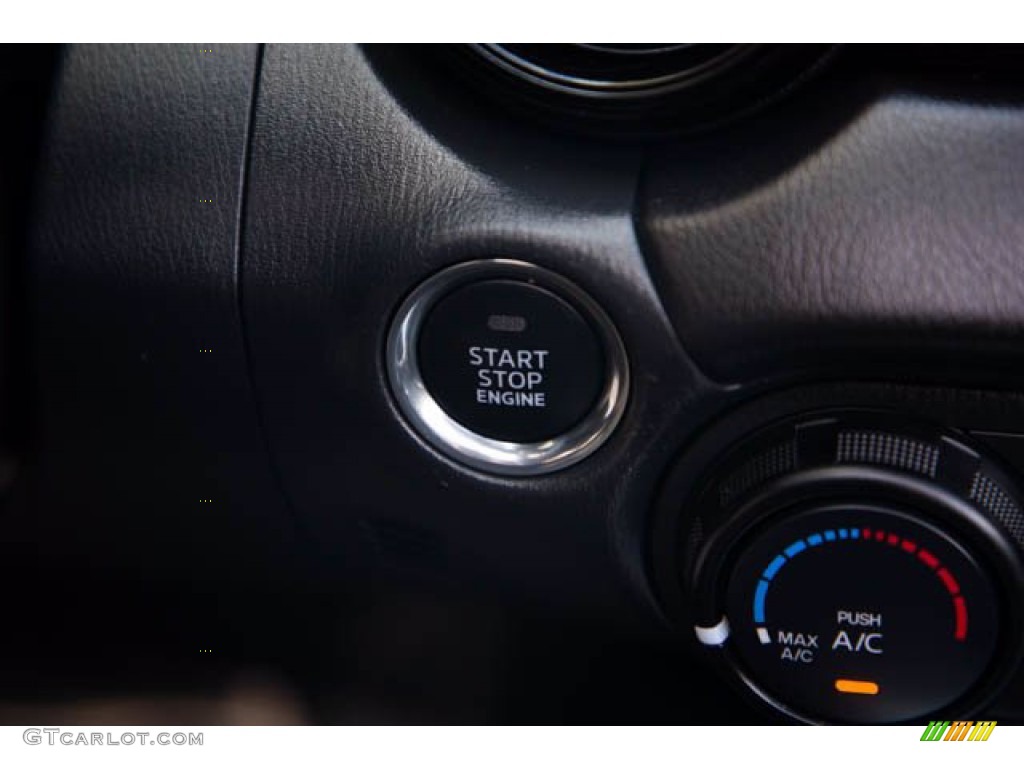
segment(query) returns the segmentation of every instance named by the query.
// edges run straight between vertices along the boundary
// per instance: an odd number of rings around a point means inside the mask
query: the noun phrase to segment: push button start
[[[566,433],[590,412],[603,386],[605,375],[604,356],[594,330],[570,304],[546,289],[527,283],[509,280],[491,280],[463,287],[440,300],[426,318],[418,350],[420,366],[427,389],[451,417],[479,435],[520,443],[537,442]]]
[[[457,265],[439,273],[416,289],[399,309],[389,335],[387,354],[388,375],[397,403],[413,427],[434,446],[451,457],[476,468],[508,475],[537,475],[564,468],[591,454],[609,437],[624,412],[628,387],[628,367],[624,348],[614,327],[599,305],[569,281],[532,264],[509,260],[488,260]]]

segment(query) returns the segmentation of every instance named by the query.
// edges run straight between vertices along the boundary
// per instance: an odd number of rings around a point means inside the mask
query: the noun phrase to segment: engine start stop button
[[[571,282],[532,264],[509,260],[468,262],[446,270],[421,285],[400,308],[389,338],[388,366],[392,387],[404,413],[423,436],[447,454],[473,466],[506,474],[538,474],[566,467],[592,453],[610,434],[624,411],[628,380],[626,357],[617,333],[602,309]]]
[[[537,442],[566,433],[589,413],[605,382],[604,356],[594,330],[570,304],[544,288],[513,280],[490,280],[462,287],[440,300],[427,317],[418,347],[419,362],[427,389],[451,417],[480,435],[520,443]]]

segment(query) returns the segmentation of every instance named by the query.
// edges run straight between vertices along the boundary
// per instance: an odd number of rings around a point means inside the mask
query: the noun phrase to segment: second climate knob
[[[1014,668],[1020,652],[1021,553],[1024,518],[1015,488],[996,466],[954,434],[884,414],[865,412],[837,412],[795,419],[747,439],[720,462],[687,508],[691,530],[681,551],[682,573],[694,601],[696,637],[757,697],[800,721],[853,723],[899,723],[934,716],[961,717],[979,709]]]

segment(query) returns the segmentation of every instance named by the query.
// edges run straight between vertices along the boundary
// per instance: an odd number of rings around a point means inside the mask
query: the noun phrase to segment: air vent
[[[456,47],[458,70],[479,85],[483,94],[517,110],[520,114],[574,129],[629,137],[694,130],[718,123],[759,107],[794,84],[815,68],[832,49],[827,46],[799,46],[723,44],[650,44],[636,45],[595,43],[591,44],[481,44]]]
[[[597,44],[540,45],[487,44],[476,46],[480,55],[513,74],[540,86],[587,97],[610,99],[640,99],[663,95],[724,71],[751,55],[756,47],[747,45],[675,44],[631,45]]]

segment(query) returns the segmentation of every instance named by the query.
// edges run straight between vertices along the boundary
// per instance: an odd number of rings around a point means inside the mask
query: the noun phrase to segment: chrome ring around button
[[[400,307],[391,326],[386,347],[386,365],[392,391],[402,413],[422,437],[447,456],[478,470],[512,476],[532,476],[555,472],[581,461],[599,448],[613,432],[625,411],[629,388],[629,366],[624,346],[612,322],[598,304],[569,280],[531,263],[508,259],[489,259],[462,263],[448,268],[428,279],[413,291]],[[457,288],[477,281],[502,278],[516,280],[546,288],[572,304],[590,322],[597,333],[605,355],[605,383],[591,411],[577,424],[562,435],[532,443],[509,442],[480,435],[451,418],[428,391],[419,366],[417,350],[420,332],[430,311],[439,300]]]

